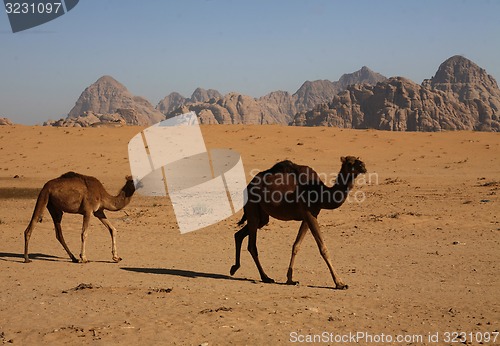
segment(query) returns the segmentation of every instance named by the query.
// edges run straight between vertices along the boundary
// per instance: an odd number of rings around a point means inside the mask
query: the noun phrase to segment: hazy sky
[[[110,75],[126,86],[133,94],[145,97],[154,105],[173,90],[189,97],[196,87],[217,89],[222,93],[234,91],[257,97],[276,90],[296,91],[304,81],[322,79],[337,80],[342,74],[356,71],[364,65],[386,76],[404,76],[418,83],[433,76],[440,64],[449,57],[459,54],[472,60],[498,80],[500,76],[500,1],[466,0],[368,0],[364,1],[274,0],[176,0],[81,0],[73,10],[53,21],[13,35],[5,12],[0,13],[0,117],[8,117],[16,123],[33,124],[62,117],[68,113],[83,90],[103,75]]]

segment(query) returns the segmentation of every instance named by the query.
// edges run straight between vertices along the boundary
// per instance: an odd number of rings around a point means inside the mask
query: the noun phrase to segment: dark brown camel
[[[85,244],[88,234],[87,228],[92,214],[100,220],[109,230],[112,241],[112,257],[114,262],[118,262],[122,259],[117,255],[116,242],[116,230],[107,219],[104,210],[117,211],[128,205],[135,191],[135,187],[131,177],[126,177],[126,182],[116,197],[108,194],[99,180],[93,177],[72,172],[68,172],[55,179],[48,181],[43,187],[39,194],[31,220],[24,233],[25,245],[24,255],[25,263],[31,262],[28,255],[28,245],[31,234],[37,221],[41,223],[44,208],[47,208],[53,220],[57,238],[68,254],[73,262],[88,262],[85,252]],[[71,252],[65,242],[62,231],[61,224],[63,212],[83,215],[83,223],[81,237],[81,252],[79,261]]]
[[[292,253],[287,275],[287,284],[297,284],[292,278],[294,260],[303,239],[308,229],[310,229],[318,246],[319,250],[331,273],[337,289],[346,289],[347,285],[343,282],[331,264],[329,253],[323,239],[317,219],[319,212],[323,209],[336,209],[343,204],[354,184],[355,178],[360,174],[367,173],[364,163],[354,156],[341,157],[342,165],[334,186],[328,187],[322,182],[319,176],[312,168],[295,164],[290,161],[281,161],[268,170],[258,173],[247,186],[248,200],[244,207],[244,215],[238,224],[242,225],[246,220],[247,224],[235,234],[236,260],[230,271],[233,276],[240,266],[240,257],[242,240],[249,235],[248,249],[257,267],[263,282],[270,283],[275,281],[266,275],[259,261],[256,243],[257,230],[269,223],[269,216],[286,221],[293,220],[302,221],[298,234],[292,248]]]

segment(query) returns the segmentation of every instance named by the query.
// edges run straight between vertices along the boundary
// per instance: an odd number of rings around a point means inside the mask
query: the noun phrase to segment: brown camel
[[[249,235],[248,249],[257,267],[263,282],[271,284],[275,281],[266,275],[259,261],[256,240],[257,230],[269,223],[269,216],[285,221],[294,220],[302,222],[297,236],[292,248],[292,253],[287,275],[287,284],[297,284],[292,278],[294,260],[303,239],[308,229],[310,229],[318,246],[319,250],[329,269],[337,289],[346,289],[347,285],[343,282],[331,264],[329,253],[323,239],[317,219],[319,212],[323,209],[336,209],[343,204],[354,184],[355,178],[360,174],[367,173],[364,163],[354,156],[341,157],[342,165],[335,184],[331,187],[327,187],[321,180],[319,176],[312,168],[295,164],[290,161],[283,161],[276,164],[271,168],[257,174],[247,186],[248,200],[244,207],[244,215],[238,224],[242,225],[247,220],[247,224],[235,234],[236,260],[230,271],[233,276],[240,266],[240,257],[242,240]]]
[[[130,176],[126,178],[126,182],[117,196],[112,196],[107,193],[102,184],[98,179],[73,172],[68,172],[55,179],[48,181],[43,187],[39,194],[31,220],[24,233],[25,245],[24,255],[25,263],[31,262],[28,255],[28,243],[36,222],[41,222],[44,208],[47,208],[53,220],[57,238],[68,254],[73,262],[88,262],[85,252],[85,244],[88,234],[87,228],[92,214],[100,220],[109,230],[112,241],[112,257],[114,262],[118,262],[122,259],[117,255],[116,242],[116,230],[107,219],[104,210],[118,211],[128,205],[136,189]],[[79,261],[71,252],[65,242],[62,231],[61,224],[62,217],[64,212],[83,215],[83,223],[81,237],[81,252]]]

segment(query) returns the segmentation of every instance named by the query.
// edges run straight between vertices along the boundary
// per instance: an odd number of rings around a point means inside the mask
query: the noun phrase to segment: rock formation
[[[211,99],[217,99],[222,97],[222,96],[217,90],[211,89],[206,90],[202,88],[197,88],[193,93],[190,99],[189,98],[189,102],[205,102],[210,100]]]
[[[379,82],[387,80],[387,78],[382,75],[371,70],[368,67],[364,66],[359,70],[352,73],[342,75],[338,81],[332,82],[325,80],[320,80],[311,82],[307,81],[300,87],[294,95],[295,100],[294,101],[297,111],[301,111],[308,110],[319,104],[329,102],[335,95],[344,90],[349,86],[355,84],[363,84],[374,85]]]
[[[157,104],[156,109],[165,115],[170,113],[180,107],[187,103],[205,102],[215,98],[216,99],[223,97],[217,90],[211,89],[206,90],[201,88],[197,88],[189,99],[176,92],[173,92],[168,95]]]
[[[157,105],[156,108],[159,111],[164,114],[167,114],[180,107],[185,104],[187,99],[183,96],[180,94],[176,92],[172,92],[161,100]]]
[[[5,125],[14,125],[10,119],[4,117],[0,117],[0,126]]]
[[[394,77],[375,85],[361,84],[352,85],[338,94],[328,103],[319,104],[309,111],[297,113],[291,124],[306,126],[332,126],[348,128],[371,128],[384,130],[407,131],[475,130],[488,131],[500,131],[500,91],[495,80],[473,62],[461,56],[455,56],[442,63],[434,77],[425,81],[420,85],[401,77]]]
[[[364,66],[360,71],[343,75],[339,81],[333,82],[327,80],[307,81],[292,95],[284,91],[275,91],[259,98],[254,98],[234,92],[224,96],[214,94],[199,98],[195,97],[196,91],[191,98],[176,102],[182,106],[176,109],[171,105],[175,104],[169,94],[156,108],[163,112],[168,118],[187,111],[195,111],[199,116],[201,123],[220,124],[274,124],[272,123],[287,125],[294,119],[293,117],[297,112],[309,109],[317,104],[331,100],[339,91],[344,90],[348,83],[365,83],[372,84],[387,78],[372,71]]]
[[[158,103],[155,109],[146,99],[132,95],[124,86],[109,76],[102,77],[83,92],[66,119],[46,122],[45,125],[64,126],[119,126],[123,124],[138,125],[149,125],[184,112],[193,111],[197,113],[202,124],[275,124],[309,126],[332,126],[348,128],[369,128],[398,131],[426,131],[461,130],[500,131],[500,91],[494,78],[473,62],[461,56],[453,56],[441,64],[434,77],[417,84],[403,77],[395,77],[388,79],[364,66],[359,71],[343,75],[338,81],[332,82],[327,80],[307,81],[293,94],[283,91],[275,91],[259,98],[255,98],[233,92],[223,96],[217,90],[197,88],[188,99],[177,93],[171,93]]]
[[[137,117],[136,111],[132,109],[118,109],[116,113],[100,114],[89,111],[77,117],[69,117],[55,121],[51,120],[44,122],[43,126],[70,127],[119,127],[127,124],[128,123],[133,123],[138,122],[131,117]]]
[[[132,95],[121,83],[109,76],[103,76],[83,91],[75,105],[68,114],[67,122],[71,122],[73,118],[84,117],[86,113],[90,112],[93,114],[122,114],[127,124],[134,125],[151,125],[164,119],[163,114],[155,109],[146,99],[141,97]]]
[[[167,117],[173,117],[173,116],[191,111],[195,111],[199,118],[201,124],[273,124],[277,123],[282,124],[286,124],[291,118],[282,119],[283,114],[278,112],[255,99],[249,96],[234,93],[230,93],[219,99],[212,99],[206,102],[190,103],[184,105],[168,115]]]

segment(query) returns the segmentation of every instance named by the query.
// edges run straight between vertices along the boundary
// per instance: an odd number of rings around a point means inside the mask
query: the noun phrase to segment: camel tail
[[[241,220],[236,224],[240,226],[244,224],[247,219],[247,217],[245,213],[244,213],[241,219]]]
[[[46,207],[48,203],[49,196],[48,191],[44,188],[43,187],[38,196],[36,203],[30,223],[31,224],[35,223],[36,222],[42,222],[43,214]]]
[[[48,203],[49,199],[49,190],[45,185],[40,192],[38,196],[32,217],[24,233],[24,253],[25,263],[29,263],[30,261],[28,253],[28,245],[31,234],[35,226],[36,221],[41,223],[44,210]]]

